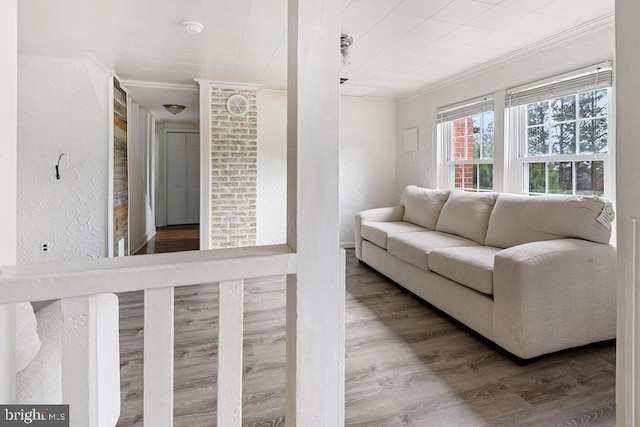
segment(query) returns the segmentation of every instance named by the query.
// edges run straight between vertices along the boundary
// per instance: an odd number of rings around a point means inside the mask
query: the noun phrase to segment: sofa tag
[[[615,214],[611,203],[606,203],[600,215],[598,216],[597,221],[604,225],[607,229],[611,230],[611,224],[615,218]]]

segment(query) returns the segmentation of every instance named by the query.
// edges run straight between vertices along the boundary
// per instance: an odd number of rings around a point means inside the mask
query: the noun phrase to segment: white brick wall
[[[256,241],[256,213],[257,193],[256,189],[257,173],[257,122],[256,91],[223,87],[212,84],[211,89],[212,136],[211,143],[212,188],[211,193],[211,247],[216,248],[250,246],[254,246]],[[236,93],[244,95],[249,101],[249,112],[243,116],[233,116],[226,109],[227,98]]]

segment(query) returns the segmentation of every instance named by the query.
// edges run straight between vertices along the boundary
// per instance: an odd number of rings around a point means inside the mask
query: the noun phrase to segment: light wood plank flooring
[[[348,251],[346,319],[346,424],[350,426],[399,426],[409,424],[423,426],[615,426],[615,349],[610,345],[568,351],[544,357],[532,364],[522,367],[507,359],[484,340],[447,318],[370,268],[357,263],[352,251]],[[285,400],[284,366],[285,354],[285,305],[284,282],[280,277],[246,283],[245,292],[245,330],[243,396],[243,426],[284,426]],[[174,414],[176,426],[215,426],[217,323],[217,286],[200,285],[175,290],[175,391]],[[120,294],[121,317],[122,413],[119,426],[142,426],[142,293]]]

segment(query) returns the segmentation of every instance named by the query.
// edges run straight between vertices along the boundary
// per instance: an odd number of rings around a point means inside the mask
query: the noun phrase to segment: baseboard
[[[341,248],[346,249],[354,249],[355,247],[355,242],[349,242],[345,243],[341,243],[340,246]]]

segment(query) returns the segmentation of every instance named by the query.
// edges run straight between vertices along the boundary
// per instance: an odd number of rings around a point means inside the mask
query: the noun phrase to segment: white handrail
[[[254,278],[277,275],[294,274],[296,270],[296,255],[288,245],[268,246],[183,252],[58,263],[0,267],[0,305],[28,301],[36,301],[111,293],[184,286],[196,284]]]

